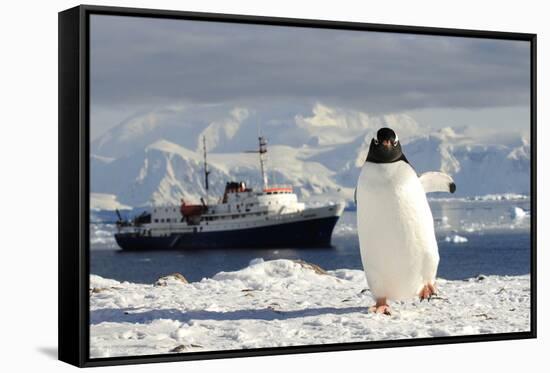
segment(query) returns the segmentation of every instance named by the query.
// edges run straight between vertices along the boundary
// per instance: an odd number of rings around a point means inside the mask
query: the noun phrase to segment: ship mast
[[[260,135],[258,138],[259,140],[259,149],[257,150],[245,151],[245,153],[259,153],[260,167],[261,176],[262,180],[262,186],[264,190],[268,188],[268,182],[266,170],[266,165],[267,159],[266,155],[267,151],[267,142],[266,138]]]
[[[206,197],[205,195],[206,204],[210,203],[209,202],[208,197],[208,191],[209,187],[208,176],[210,172],[208,169],[207,158],[206,138],[207,137],[203,136],[203,145],[204,165],[204,171],[205,187]]]
[[[267,173],[266,175],[265,165],[267,160],[265,155],[267,152],[267,142],[265,138],[266,137],[260,136],[259,139],[259,149],[260,167],[262,179],[263,189],[266,189],[268,186]]]

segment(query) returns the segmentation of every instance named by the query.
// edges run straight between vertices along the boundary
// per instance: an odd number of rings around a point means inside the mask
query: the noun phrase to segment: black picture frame
[[[59,13],[59,100],[59,245],[58,249],[59,275],[59,360],[81,367],[226,358],[380,348],[535,338],[537,334],[537,238],[536,144],[537,98],[536,71],[536,34],[377,24],[319,20],[250,16],[162,10],[81,5]],[[306,28],[311,27],[329,29],[375,31],[416,34],[514,40],[530,42],[531,60],[530,72],[531,80],[531,260],[531,330],[526,332],[465,336],[459,336],[353,343],[313,345],[294,347],[285,347],[139,356],[89,359],[89,208],[89,140],[90,136],[89,121],[90,104],[89,85],[90,68],[88,54],[90,32],[89,25],[90,14],[136,17],[145,17],[287,26]]]

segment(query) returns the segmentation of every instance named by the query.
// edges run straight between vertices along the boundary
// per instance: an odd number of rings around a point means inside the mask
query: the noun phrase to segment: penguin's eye
[[[379,144],[379,141],[376,139],[372,139],[374,140],[374,144],[377,145]]]
[[[395,148],[398,144],[399,140],[397,134],[393,142],[392,143]]]

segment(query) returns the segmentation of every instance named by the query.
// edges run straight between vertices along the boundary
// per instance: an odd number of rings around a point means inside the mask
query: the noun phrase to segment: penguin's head
[[[371,141],[368,154],[366,161],[376,163],[392,163],[401,160],[405,160],[402,151],[399,139],[396,133],[391,128],[382,128],[377,131],[376,136]]]

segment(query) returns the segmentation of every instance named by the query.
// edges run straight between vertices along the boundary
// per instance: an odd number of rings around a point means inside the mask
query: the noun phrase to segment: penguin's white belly
[[[395,300],[411,298],[417,296],[424,285],[434,283],[439,259],[432,214],[422,185],[413,169],[405,162],[400,161],[386,164],[365,163],[359,177],[357,191],[357,213],[359,238],[362,261],[369,286],[374,296],[378,298],[384,297]]]

